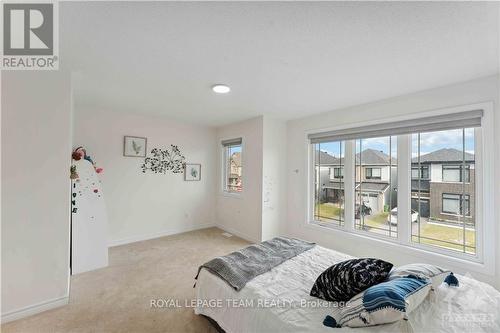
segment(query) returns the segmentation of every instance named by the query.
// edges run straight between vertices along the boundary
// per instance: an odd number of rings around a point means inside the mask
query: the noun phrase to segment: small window
[[[223,151],[223,173],[224,177],[223,182],[223,191],[231,193],[241,193],[243,188],[242,183],[242,140],[240,137],[239,139],[227,140],[222,141]]]
[[[331,167],[330,172],[330,178],[333,179],[340,179],[344,177],[344,171],[342,167],[336,167],[332,169]]]
[[[455,194],[443,193],[442,196],[442,212],[446,214],[463,215],[470,216],[470,196],[468,195]]]
[[[466,165],[464,169],[462,165],[443,165],[442,169],[442,173],[443,181],[446,182],[461,182],[464,178],[466,183],[469,183],[470,179],[470,165]]]
[[[412,179],[422,179],[426,180],[430,179],[429,166],[421,166],[420,169],[420,174],[418,166],[413,166],[412,169]]]
[[[366,168],[365,171],[365,178],[368,179],[381,179],[381,168]]]

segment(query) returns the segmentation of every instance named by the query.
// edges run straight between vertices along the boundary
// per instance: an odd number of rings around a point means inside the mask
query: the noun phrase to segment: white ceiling
[[[359,2],[275,3],[214,2],[180,3],[139,2],[77,3],[65,2],[60,5],[60,44],[62,65],[79,72],[75,85],[76,107],[91,106],[166,116],[199,124],[215,126],[264,114],[290,119],[467,80],[499,72],[499,3],[432,2],[414,3],[363,3]],[[209,89],[213,83],[226,83],[232,87],[231,94],[217,96]]]

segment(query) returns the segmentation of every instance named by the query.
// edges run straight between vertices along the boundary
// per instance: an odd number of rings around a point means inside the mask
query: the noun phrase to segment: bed
[[[500,332],[500,292],[489,285],[468,277],[457,275],[461,285],[457,288],[451,288],[444,284],[432,293],[427,298],[416,310],[409,314],[409,320],[365,328],[333,328],[322,325],[326,314],[337,318],[340,312],[335,303],[323,301],[308,294],[318,275],[333,264],[353,258],[347,255],[319,246],[315,246],[249,281],[240,291],[236,291],[223,280],[205,269],[201,269],[196,284],[197,305],[195,309],[195,314],[207,316],[214,321],[227,333],[246,332],[416,332]]]

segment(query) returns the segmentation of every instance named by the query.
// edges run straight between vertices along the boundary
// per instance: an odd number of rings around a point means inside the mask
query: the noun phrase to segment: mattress
[[[322,322],[327,314],[339,318],[339,309],[336,303],[324,301],[308,295],[318,275],[333,264],[352,258],[347,255],[319,246],[315,247],[281,264],[248,282],[244,288],[237,292],[224,281],[202,268],[196,284],[197,302],[194,313],[207,316],[216,321],[227,333],[246,332],[399,332],[500,332],[500,293],[489,285],[466,276],[456,275],[460,282],[459,288],[452,288],[444,284],[428,296],[424,302],[408,316],[410,320],[364,328],[332,328],[324,326]]]

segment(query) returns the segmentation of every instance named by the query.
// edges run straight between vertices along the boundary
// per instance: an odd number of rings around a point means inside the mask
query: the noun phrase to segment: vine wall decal
[[[144,162],[141,167],[144,174],[148,170],[155,173],[161,173],[166,174],[168,170],[174,173],[183,173],[186,162],[185,163],[185,158],[181,153],[177,145],[171,145],[170,149],[165,149],[155,148],[151,150],[151,156],[145,158]]]

